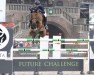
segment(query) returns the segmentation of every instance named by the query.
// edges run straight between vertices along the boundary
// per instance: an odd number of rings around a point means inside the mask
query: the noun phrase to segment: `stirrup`
[[[47,31],[48,29],[48,25],[46,23],[45,28]]]

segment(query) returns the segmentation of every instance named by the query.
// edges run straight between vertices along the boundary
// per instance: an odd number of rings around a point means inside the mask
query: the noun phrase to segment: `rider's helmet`
[[[40,1],[39,0],[35,0],[35,5],[40,5]]]

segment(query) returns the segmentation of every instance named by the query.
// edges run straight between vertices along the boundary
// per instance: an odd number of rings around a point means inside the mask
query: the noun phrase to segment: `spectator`
[[[29,42],[25,42],[25,46],[26,48],[30,47],[30,43]]]
[[[21,40],[18,45],[21,49],[22,48],[24,47],[24,44]]]
[[[19,42],[15,41],[14,42],[13,48],[17,48],[18,47],[18,43]]]

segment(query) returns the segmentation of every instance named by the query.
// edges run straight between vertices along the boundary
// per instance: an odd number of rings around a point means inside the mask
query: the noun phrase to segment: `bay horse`
[[[46,35],[46,31],[43,21],[43,14],[41,12],[37,11],[36,12],[32,12],[31,14],[31,18],[29,26],[30,28],[29,34],[33,39],[36,38],[44,37]]]

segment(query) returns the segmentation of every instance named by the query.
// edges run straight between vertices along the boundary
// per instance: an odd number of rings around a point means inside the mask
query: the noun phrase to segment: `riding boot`
[[[46,30],[48,30],[47,19],[47,17],[45,17],[45,26]]]
[[[43,20],[45,28],[46,29],[48,30],[47,19],[48,18],[43,15],[44,20],[43,18]]]

